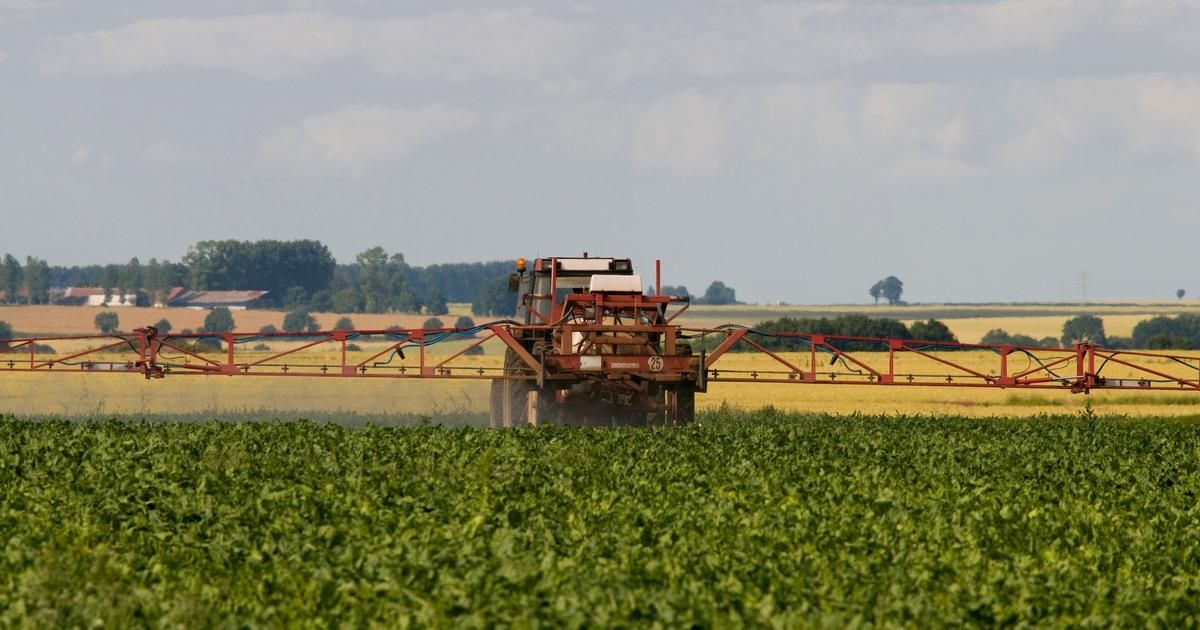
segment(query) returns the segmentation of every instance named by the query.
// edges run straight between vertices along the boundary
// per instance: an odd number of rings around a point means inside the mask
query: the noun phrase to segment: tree
[[[327,289],[323,289],[312,294],[308,302],[309,308],[317,312],[326,312],[333,311],[332,293]]]
[[[22,282],[22,269],[18,260],[10,254],[6,254],[4,259],[5,275],[5,301],[9,303],[16,303]]]
[[[101,278],[101,285],[105,290],[105,294],[104,304],[110,303],[113,294],[113,290],[119,286],[120,282],[120,275],[118,266],[114,264],[105,265]]]
[[[431,317],[424,321],[421,328],[430,329],[438,329],[445,328],[444,322],[440,319],[436,317]]]
[[[445,296],[439,290],[435,289],[429,293],[426,302],[426,310],[428,314],[436,316],[449,314],[449,312]]]
[[[1044,346],[1044,344],[1030,336],[1019,334],[1010,334],[1002,329],[992,329],[983,335],[980,343],[986,345],[1031,347]],[[1057,340],[1055,340],[1053,345],[1057,347]]]
[[[1062,342],[1064,346],[1069,347],[1077,343],[1084,342],[1102,346],[1107,344],[1102,318],[1096,316],[1088,315],[1081,315],[1068,320],[1063,327]]]
[[[1186,293],[1185,289],[1181,288],[1177,289],[1176,293],[1177,299],[1182,300]]]
[[[278,329],[272,324],[267,324],[259,328],[259,334],[272,334],[278,332]]]
[[[878,297],[882,297],[887,300],[890,305],[896,305],[900,303],[903,290],[903,282],[894,276],[888,276],[874,285],[870,291],[871,295],[878,300]]]
[[[674,286],[668,285],[661,286],[661,295],[684,297],[693,297],[685,285]]]
[[[315,240],[279,241],[274,240],[250,241],[223,240],[219,241],[201,241],[190,248],[183,261],[189,268],[192,288],[198,290],[216,289],[235,290],[259,289],[269,291],[267,299],[277,304],[283,304],[289,288],[299,286],[309,295],[319,290],[327,288],[332,280],[336,262],[326,246]]]
[[[315,318],[306,310],[301,309],[288,312],[285,316],[283,324],[283,330],[290,332],[314,332],[319,330],[319,325]]]
[[[116,312],[109,311],[103,311],[95,316],[94,321],[95,326],[102,334],[110,334],[116,332],[119,327],[119,318]]]
[[[295,310],[304,306],[308,295],[303,286],[294,286],[287,289],[284,298],[284,307],[291,310]]]
[[[453,325],[457,329],[469,329],[475,327],[475,322],[471,317],[463,315],[458,317]]]
[[[363,301],[358,291],[354,288],[346,288],[336,292],[331,299],[331,305],[334,312],[340,313],[363,312]]]
[[[958,343],[958,341],[956,337],[948,327],[942,322],[935,319],[930,319],[927,321],[917,321],[910,325],[909,329],[913,338],[917,340],[940,342]]]
[[[341,331],[354,330],[355,327],[352,321],[349,317],[342,317],[337,320],[334,326],[334,330]]]
[[[511,317],[516,313],[517,301],[517,294],[508,292],[507,288],[509,276],[505,275],[483,284],[478,294],[471,304],[472,314],[479,316],[490,316]]]
[[[706,290],[702,299],[698,301],[703,304],[710,305],[725,305],[737,303],[735,291],[733,288],[726,285],[721,281],[713,281]]]
[[[157,332],[163,335],[169,334],[172,330],[172,325],[170,321],[166,318],[162,318],[153,325]]]
[[[14,332],[10,324],[4,321],[0,321],[0,340],[12,339],[14,336]],[[0,343],[0,348],[6,348],[8,344],[6,343]]]
[[[228,308],[218,307],[211,310],[206,316],[204,322],[204,330],[209,333],[228,333],[233,331],[235,327],[235,323],[232,314]]]
[[[144,274],[138,257],[133,257],[124,267],[120,272],[121,298],[121,302],[125,303],[125,295],[132,291],[142,288],[144,283]]]
[[[33,257],[27,257],[24,273],[24,286],[29,304],[49,304],[49,267],[45,260],[37,259]]]

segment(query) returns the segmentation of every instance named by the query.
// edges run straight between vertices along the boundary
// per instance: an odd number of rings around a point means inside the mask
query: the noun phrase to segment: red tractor
[[[517,293],[517,324],[511,331],[518,345],[505,350],[504,378],[492,380],[491,413],[493,427],[548,423],[587,426],[634,425],[676,425],[691,422],[695,414],[695,393],[705,389],[704,356],[693,355],[691,347],[683,338],[681,327],[671,322],[687,308],[688,297],[659,295],[658,279],[653,295],[644,294],[642,277],[634,273],[630,259],[585,256],[538,258],[529,269],[523,259],[518,261],[518,272],[510,275],[509,290]]]

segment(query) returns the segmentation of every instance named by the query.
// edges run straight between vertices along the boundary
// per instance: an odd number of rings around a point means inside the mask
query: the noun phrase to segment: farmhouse
[[[207,309],[222,307],[234,310],[243,310],[259,306],[263,297],[270,292],[259,290],[229,290],[227,291],[184,291],[168,301],[168,306],[178,308]]]
[[[125,295],[121,295],[109,290],[97,287],[69,287],[51,299],[52,303],[56,305],[77,306],[148,306],[150,297],[142,290],[127,291]]]

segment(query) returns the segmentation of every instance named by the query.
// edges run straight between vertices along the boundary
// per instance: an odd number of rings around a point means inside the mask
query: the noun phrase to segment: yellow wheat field
[[[369,414],[485,411],[488,403],[487,380],[402,380],[325,377],[304,378],[234,377],[215,375],[175,375],[148,381],[136,374],[84,374],[66,369],[49,374],[9,372],[0,364],[0,413],[18,415],[106,416],[147,414],[249,412],[326,413],[349,412]],[[1023,417],[1052,413],[1077,413],[1089,402],[1098,414],[1173,416],[1200,415],[1200,392],[1103,391],[1084,396],[1065,391],[980,389],[712,382],[708,393],[697,396],[700,409],[728,405],[750,409],[770,405],[781,409],[836,414],[904,414]],[[773,370],[788,370],[763,355],[730,354],[714,366],[726,374],[757,372],[767,379]],[[479,368],[500,368],[499,342],[491,341],[486,356],[462,356],[446,365],[454,375],[472,375]],[[338,366],[341,354],[335,349],[304,351],[276,361],[294,366]],[[950,358],[968,368],[994,374],[997,358],[989,352],[958,352]],[[940,375],[945,367],[911,355],[897,360],[897,371]],[[370,367],[372,373],[398,373],[402,366],[411,373],[417,366],[417,352],[408,351],[405,359]],[[463,348],[467,342],[447,342],[429,349],[429,357],[436,363]],[[375,343],[349,354],[348,361],[358,364],[387,346]],[[1154,368],[1196,379],[1195,370],[1164,362]],[[886,353],[863,353],[869,365],[882,368],[888,359]],[[785,353],[783,359],[806,369],[809,354]],[[267,357],[271,352],[253,351],[238,355],[240,360],[252,361]],[[1104,373],[1112,378],[1134,375],[1113,365]],[[1014,371],[1027,368],[1016,356],[1010,366]],[[821,356],[821,370],[832,370]],[[275,353],[288,347],[276,345]]]

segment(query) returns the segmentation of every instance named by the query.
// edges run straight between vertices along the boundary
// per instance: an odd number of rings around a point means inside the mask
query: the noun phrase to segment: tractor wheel
[[[695,391],[689,388],[682,388],[676,391],[676,409],[675,426],[682,426],[692,423],[695,418]]]

